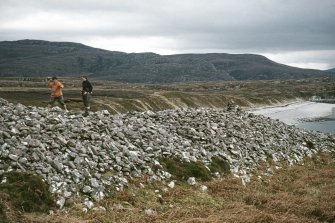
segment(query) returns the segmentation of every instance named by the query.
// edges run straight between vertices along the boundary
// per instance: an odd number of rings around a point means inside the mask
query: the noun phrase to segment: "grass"
[[[10,172],[0,176],[0,182],[2,182],[0,185],[0,217],[5,220],[2,222],[12,222],[13,219],[20,218],[21,213],[26,212],[26,213],[33,212],[41,212],[46,213],[56,207],[54,200],[51,194],[48,190],[48,186],[42,181],[40,177],[29,173]]]
[[[269,222],[278,223],[300,223],[335,222],[335,171],[335,156],[328,154],[320,154],[312,158],[306,158],[304,162],[294,166],[286,166],[276,171],[272,177],[263,175],[259,178],[255,175],[246,187],[242,185],[240,180],[233,177],[229,174],[225,174],[221,179],[206,181],[199,180],[195,186],[191,186],[178,182],[175,188],[169,189],[161,182],[149,183],[134,178],[125,190],[105,199],[96,205],[96,209],[84,214],[80,204],[74,205],[65,212],[59,212],[52,216],[43,214],[24,214],[27,220],[38,222],[116,222],[146,222],[151,223],[176,222],[183,222],[202,223],[206,222],[249,223]],[[200,185],[206,185],[209,189],[205,191],[200,190]],[[104,207],[105,211],[98,207]]]
[[[212,157],[212,161],[209,166],[209,168],[213,173],[217,172],[221,174],[226,173],[228,173],[230,170],[230,166],[228,162],[224,160],[217,157]]]
[[[229,173],[230,169],[229,163],[217,157],[213,157],[209,166],[207,168],[203,163],[199,162],[189,161],[190,162],[182,161],[177,158],[172,158],[164,157],[160,159],[160,162],[163,166],[165,170],[171,174],[175,180],[184,181],[190,177],[194,177],[199,180],[208,181],[213,179],[213,173],[220,173],[218,174]]]
[[[172,174],[173,178],[177,180],[184,181],[188,179],[190,177],[194,177],[198,179],[200,179],[204,181],[208,181],[212,179],[211,174],[211,173],[202,163],[198,162],[192,162],[194,161],[186,162],[182,161],[176,158],[162,158],[161,157],[160,162],[167,171],[171,174]]]
[[[55,205],[47,184],[41,180],[41,178],[33,174],[28,173],[12,172],[4,174],[0,177],[0,180],[6,179],[4,183],[0,184],[0,192],[5,193],[9,196],[11,205],[15,208],[21,211],[26,212],[47,212],[51,209],[55,207]]]

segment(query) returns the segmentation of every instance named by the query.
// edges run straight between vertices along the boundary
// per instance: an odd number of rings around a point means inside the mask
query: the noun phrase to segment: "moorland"
[[[105,109],[113,114],[131,111],[144,111],[149,110],[156,111],[168,109],[195,107],[223,108],[232,100],[243,108],[249,108],[282,103],[295,100],[305,100],[314,95],[325,97],[335,97],[335,86],[333,77],[320,77],[318,78],[294,79],[290,80],[226,81],[200,82],[175,83],[159,84],[142,84],[126,83],[102,80],[93,80],[91,81],[94,86],[92,105],[92,110],[95,111]],[[14,77],[0,78],[0,97],[12,102],[41,107],[46,107],[49,100],[50,90],[46,85],[46,77],[34,77],[30,78]],[[81,87],[81,82],[80,78],[68,77],[60,77],[59,79],[65,86],[63,90],[65,101],[69,109],[73,111],[80,111],[82,108],[82,101],[80,93]]]

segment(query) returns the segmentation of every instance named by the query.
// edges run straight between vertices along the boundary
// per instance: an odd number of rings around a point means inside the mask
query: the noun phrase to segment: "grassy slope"
[[[244,187],[239,180],[235,179],[228,175],[219,180],[201,183],[209,188],[204,192],[199,190],[200,183],[194,187],[181,184],[163,193],[163,186],[158,184],[149,184],[143,189],[138,182],[132,182],[132,186],[128,188],[123,192],[115,194],[110,198],[104,200],[99,204],[107,211],[96,210],[83,214],[80,206],[75,206],[69,209],[67,213],[59,213],[53,216],[30,214],[25,217],[36,222],[156,222],[215,222],[254,223],[267,222],[281,223],[288,222],[292,223],[335,222],[335,216],[335,167],[334,156],[322,154],[312,159],[306,159],[305,165],[288,166],[276,171],[272,177],[263,175],[261,179],[254,177],[251,183]],[[152,209],[152,214],[145,213],[145,209]]]

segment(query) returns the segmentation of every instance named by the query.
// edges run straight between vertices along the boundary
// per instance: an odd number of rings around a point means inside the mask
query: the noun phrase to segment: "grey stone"
[[[62,172],[63,168],[63,163],[59,162],[61,161],[55,160],[52,162],[52,166],[58,170],[56,171]]]
[[[11,160],[16,161],[17,161],[19,157],[18,156],[13,154],[9,154],[8,156]]]
[[[61,210],[64,206],[65,202],[65,198],[63,197],[59,197],[56,202],[56,203],[59,207]]]
[[[85,193],[89,193],[92,192],[92,188],[90,186],[86,185],[87,186],[84,186],[82,190],[84,194]]]
[[[91,178],[90,181],[92,187],[95,188],[97,188],[101,185],[97,182],[99,181],[95,178]]]
[[[30,139],[28,143],[30,147],[37,147],[41,145],[39,144],[41,144],[39,140],[35,139]]]
[[[84,203],[84,204],[88,209],[92,209],[94,207],[94,203],[93,202],[89,200],[85,200]]]

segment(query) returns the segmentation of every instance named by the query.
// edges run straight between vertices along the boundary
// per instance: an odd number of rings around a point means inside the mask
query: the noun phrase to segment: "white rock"
[[[191,185],[195,185],[196,184],[196,180],[195,177],[189,177],[187,181],[188,184]]]
[[[94,203],[93,202],[89,200],[85,200],[84,203],[84,204],[88,209],[92,209],[94,207]]]
[[[56,203],[59,207],[61,210],[64,206],[65,202],[65,198],[63,197],[59,197],[57,201],[56,202]]]
[[[205,185],[201,185],[200,188],[200,190],[204,192],[208,190],[208,187]]]
[[[149,209],[145,209],[144,211],[146,215],[153,216],[157,214],[158,213],[154,210],[150,208]]]
[[[176,182],[172,181],[170,182],[169,182],[167,186],[172,189],[175,187],[175,183]]]

